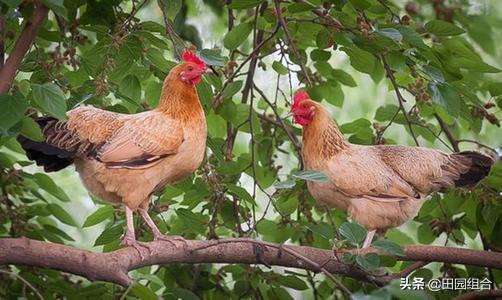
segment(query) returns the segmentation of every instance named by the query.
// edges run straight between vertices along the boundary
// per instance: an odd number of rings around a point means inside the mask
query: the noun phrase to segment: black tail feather
[[[455,182],[455,186],[462,187],[472,187],[476,185],[480,181],[489,174],[491,167],[494,163],[494,159],[486,155],[477,152],[471,151],[463,151],[465,152],[460,152],[454,155],[458,155],[470,158],[471,160],[471,166],[467,172],[462,174]]]
[[[35,161],[37,165],[42,166],[46,172],[51,172],[58,171],[72,164],[74,153],[72,153],[45,142],[37,142],[20,135],[17,139],[26,153],[27,157],[31,160]],[[43,130],[47,126],[53,126],[57,121],[57,119],[46,117],[36,118],[35,120]]]

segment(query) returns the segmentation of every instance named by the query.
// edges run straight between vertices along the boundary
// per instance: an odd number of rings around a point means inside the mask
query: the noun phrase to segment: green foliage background
[[[293,243],[328,249],[333,245],[352,247],[359,246],[364,233],[348,221],[344,211],[318,209],[305,187],[305,179],[314,181],[319,174],[300,173],[299,155],[286,130],[300,138],[301,130],[286,117],[293,90],[305,86],[313,98],[327,106],[350,141],[358,144],[393,143],[414,145],[414,139],[390,81],[386,79],[384,60],[393,71],[419,145],[450,151],[457,142],[461,150],[496,148],[502,143],[499,119],[502,106],[501,50],[497,43],[502,37],[502,4],[495,0],[384,1],[371,0],[291,1],[280,3],[296,52],[282,27],[278,28],[274,2],[261,0],[199,1],[43,0],[52,10],[30,51],[26,56],[10,92],[0,96],[0,158],[2,198],[0,205],[0,237],[30,237],[96,251],[117,250],[125,221],[122,211],[87,195],[72,167],[54,174],[47,174],[27,160],[15,138],[20,133],[34,139],[42,139],[41,131],[28,115],[45,114],[64,119],[66,111],[83,103],[119,112],[134,113],[156,106],[163,78],[176,63],[174,52],[184,44],[193,46],[218,74],[206,76],[198,89],[207,116],[209,133],[207,159],[196,175],[156,195],[150,212],[163,231],[193,239],[249,237],[280,243]],[[11,266],[0,274],[0,298],[36,297],[14,273],[31,283],[45,298],[102,299],[129,298],[154,299],[159,296],[167,299],[230,298],[287,299],[294,297],[318,299],[343,296],[326,277],[299,270],[259,266],[202,264],[145,267],[130,273],[137,282],[130,290],[107,283],[95,283],[55,271]],[[499,162],[475,191],[457,190],[432,196],[415,219],[403,227],[387,231],[386,239],[398,244],[435,244],[499,251],[502,247],[502,167]],[[488,278],[497,285],[502,284],[502,271],[477,267],[432,263],[410,275],[428,279],[443,276]],[[0,0],[1,11],[6,20],[6,54],[10,51],[33,7],[32,1]],[[407,297],[426,298],[422,292],[401,292],[395,283],[381,289],[349,278],[339,278],[358,297],[367,292],[383,299]],[[397,273],[410,264],[369,257],[345,257],[349,261],[369,270],[383,265]],[[261,33],[266,42],[258,51],[253,86],[246,83],[254,39]],[[175,34],[174,42],[167,36],[161,6]],[[460,292],[445,291],[430,294],[437,299],[449,299]],[[139,229],[140,240],[151,240],[150,231]],[[328,17],[319,17],[313,10],[329,9]],[[443,122],[454,137],[449,139],[439,123]],[[342,24],[343,30],[329,22],[335,18]],[[229,26],[229,9],[234,18]],[[306,72],[313,85],[309,87]]]

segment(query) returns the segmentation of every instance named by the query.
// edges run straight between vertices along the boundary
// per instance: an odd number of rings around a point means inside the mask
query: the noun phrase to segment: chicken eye
[[[193,71],[193,67],[191,66],[190,66],[186,69],[190,72]]]

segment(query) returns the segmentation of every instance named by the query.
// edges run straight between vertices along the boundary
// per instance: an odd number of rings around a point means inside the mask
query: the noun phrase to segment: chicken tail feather
[[[458,179],[454,181],[456,187],[473,187],[480,181],[489,174],[491,167],[494,163],[494,159],[486,155],[477,152],[471,151],[465,151],[457,153],[453,155],[463,159],[468,158],[471,162],[469,169],[465,173],[461,174]]]
[[[17,139],[26,153],[27,157],[31,160],[35,161],[37,165],[42,166],[46,172],[53,172],[58,171],[72,164],[74,153],[65,150],[57,147],[46,142],[39,142],[31,140],[24,136],[19,135]],[[49,117],[34,118],[39,125],[45,133],[48,128],[55,125],[58,121],[57,119]]]

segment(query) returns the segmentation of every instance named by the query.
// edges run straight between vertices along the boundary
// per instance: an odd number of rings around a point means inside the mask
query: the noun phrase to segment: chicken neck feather
[[[350,145],[340,131],[338,127],[329,114],[322,106],[317,105],[317,111],[312,120],[312,122],[305,126],[303,132],[303,154],[305,160],[314,159],[319,159],[324,160],[332,157],[341,151],[348,148]],[[314,154],[319,157],[306,157],[310,154]]]

